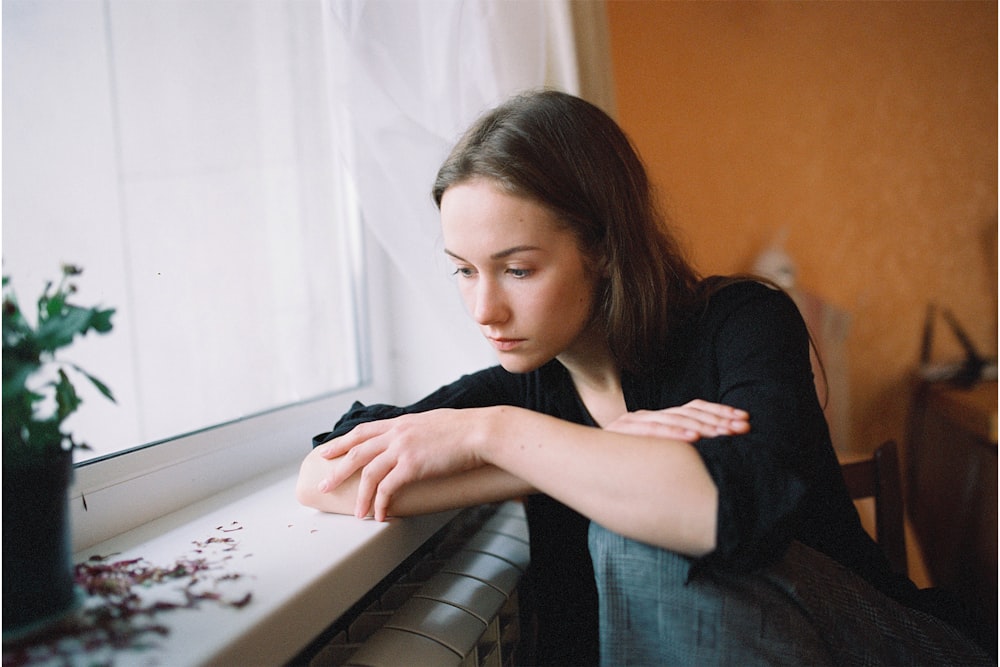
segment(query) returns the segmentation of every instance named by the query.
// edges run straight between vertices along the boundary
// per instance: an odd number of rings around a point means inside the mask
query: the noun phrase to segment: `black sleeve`
[[[494,405],[518,405],[519,383],[518,378],[497,366],[465,376],[454,382],[444,386],[412,405],[401,407],[384,404],[365,405],[356,401],[329,431],[318,434],[312,438],[312,446],[315,447],[348,432],[361,423],[393,418],[405,414],[417,413],[439,408],[461,408],[484,407]]]
[[[725,305],[716,312],[717,320],[710,328],[718,385],[717,401],[746,410],[750,415],[751,430],[748,434],[702,440],[695,444],[719,490],[719,501],[716,550],[700,562],[745,571],[779,560],[796,533],[796,526],[808,493],[831,450],[827,425],[817,398],[811,367],[808,332],[796,306],[787,294],[756,284],[723,290],[731,293],[722,299]]]

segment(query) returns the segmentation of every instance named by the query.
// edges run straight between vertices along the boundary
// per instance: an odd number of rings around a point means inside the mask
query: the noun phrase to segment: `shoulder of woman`
[[[797,310],[790,295],[775,284],[750,276],[713,276],[703,280],[700,289],[705,298],[706,309],[710,312],[729,311],[750,305],[756,305],[765,308],[791,308]]]
[[[733,344],[756,346],[763,344],[780,347],[793,346],[796,350],[802,341],[808,340],[809,334],[799,309],[791,295],[781,289],[759,281],[748,279],[733,280],[728,279],[708,296],[696,329],[704,336],[708,336],[715,340],[717,336],[723,336]]]

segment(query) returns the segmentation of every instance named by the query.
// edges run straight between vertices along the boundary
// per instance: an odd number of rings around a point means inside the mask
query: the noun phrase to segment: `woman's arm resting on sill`
[[[389,516],[409,516],[474,506],[485,503],[506,500],[536,492],[527,483],[493,466],[484,466],[447,477],[416,481],[407,485],[396,494],[389,506]],[[329,477],[340,459],[326,459],[321,456],[319,447],[309,453],[301,465],[296,488],[296,497],[301,504],[326,512],[353,515],[357,514],[357,492],[361,473],[357,472],[337,487],[327,492],[319,492],[320,482]]]
[[[317,449],[319,456],[339,457],[320,486],[320,491],[339,493],[341,484],[350,483],[360,512],[384,519],[387,507],[396,507],[396,498],[417,481],[467,474],[484,466],[496,466],[614,531],[631,538],[691,556],[705,555],[715,548],[718,491],[698,452],[686,441],[619,433],[575,424],[521,408],[498,406],[452,410],[443,409],[361,424],[344,436]]]

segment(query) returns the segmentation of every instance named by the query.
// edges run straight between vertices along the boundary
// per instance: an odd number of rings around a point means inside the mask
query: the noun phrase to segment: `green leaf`
[[[59,381],[52,383],[55,389],[55,396],[57,407],[57,421],[61,423],[62,421],[76,410],[82,402],[64,370],[58,369]]]
[[[3,361],[3,386],[2,395],[5,402],[11,400],[19,394],[26,391],[26,382],[31,375],[40,368],[40,364],[28,362],[7,356]]]
[[[86,332],[90,328],[91,310],[70,306],[65,312],[52,317],[40,323],[37,333],[38,344],[41,349],[47,351],[53,351],[69,345],[75,336]]]
[[[91,324],[95,331],[102,334],[111,331],[113,326],[111,320],[116,311],[115,309],[100,309],[94,308],[92,312]]]
[[[108,386],[100,380],[72,364],[57,358],[56,351],[72,344],[77,335],[85,335],[92,330],[100,334],[111,331],[114,308],[83,308],[67,302],[77,291],[71,279],[82,272],[77,266],[63,264],[61,280],[56,284],[48,281],[37,301],[38,317],[36,326],[27,321],[18,303],[9,276],[3,276],[2,334],[3,340],[3,437],[4,459],[46,457],[63,450],[87,447],[62,430],[63,421],[78,409],[82,401],[66,372],[72,369],[80,373],[103,395],[111,401],[115,400]],[[38,374],[47,363],[53,363],[58,373],[57,378],[50,381]],[[55,401],[55,411],[35,410],[47,401]],[[37,391],[28,388],[34,378],[44,385]]]
[[[117,402],[116,401],[109,387],[97,378],[80,368],[79,366],[73,365],[73,368],[88,379],[104,396],[113,402]]]
[[[7,346],[20,337],[30,335],[32,331],[30,326],[25,319],[21,311],[15,295],[11,291],[4,295],[2,309],[2,321],[4,345]]]

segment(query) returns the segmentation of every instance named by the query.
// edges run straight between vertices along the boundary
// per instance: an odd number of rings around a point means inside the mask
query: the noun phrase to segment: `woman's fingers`
[[[393,467],[382,479],[378,485],[371,509],[372,513],[376,521],[385,521],[387,517],[390,504],[395,494],[407,482],[406,475],[401,473],[399,467]]]
[[[321,493],[325,493],[337,487],[359,470],[367,466],[381,451],[380,442],[377,438],[381,431],[369,428],[361,429],[364,424],[357,427],[349,433],[323,447],[327,448],[319,454],[324,458],[330,459],[339,458],[329,475],[321,481],[318,488]]]
[[[745,411],[725,405],[697,399],[681,406],[652,411],[640,411],[627,413],[610,425],[606,429],[629,434],[677,439],[693,443],[701,438],[744,433],[750,431],[749,416]]]
[[[392,497],[405,485],[417,480],[445,475],[481,465],[466,441],[473,425],[459,421],[459,417],[475,420],[473,412],[438,410],[358,425],[349,433],[329,443],[319,455],[325,458],[339,458],[331,471],[316,487],[322,493],[328,493],[360,470],[354,515],[360,518],[373,514],[377,520],[385,520]]]
[[[384,521],[388,506],[388,499],[383,499],[381,503],[381,514],[376,509],[378,495],[383,492],[383,486],[388,475],[395,469],[397,462],[388,452],[383,452],[364,467],[360,478],[356,501],[355,514],[356,518],[363,518],[373,513],[378,521]]]
[[[319,446],[320,456],[327,459],[332,459],[344,456],[357,445],[389,429],[391,420],[381,420],[359,424],[350,431]]]
[[[745,411],[728,405],[710,402],[700,399],[694,399],[680,408],[691,408],[699,411],[703,413],[712,414],[724,418],[732,419],[737,418],[745,420],[749,418],[749,414]]]
[[[325,443],[319,446],[319,455],[328,460],[336,458],[343,455],[350,449],[350,445],[345,444],[346,435]]]
[[[703,435],[729,435],[749,431],[749,415],[744,411],[728,406],[700,400],[695,400],[685,405],[656,412],[661,418],[676,426],[680,426],[697,431]]]

